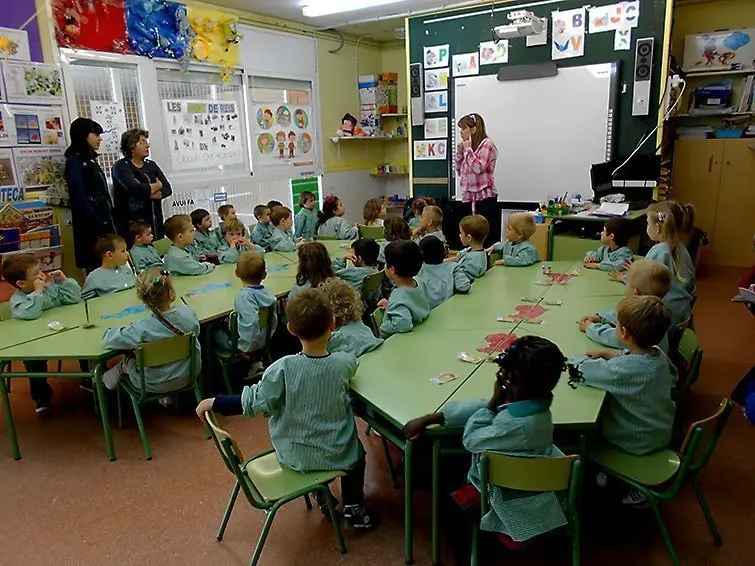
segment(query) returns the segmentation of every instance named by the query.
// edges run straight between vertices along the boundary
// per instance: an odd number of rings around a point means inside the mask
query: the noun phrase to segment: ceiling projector
[[[544,20],[534,15],[533,13],[526,10],[519,10],[508,13],[507,17],[511,23],[506,25],[495,27],[493,30],[493,34],[496,39],[510,39],[540,34],[544,31],[545,24]]]

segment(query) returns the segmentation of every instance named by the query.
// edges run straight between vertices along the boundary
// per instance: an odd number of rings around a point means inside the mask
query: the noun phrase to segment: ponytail
[[[137,277],[136,284],[137,297],[147,306],[158,320],[167,328],[176,335],[184,335],[187,333],[178,328],[165,318],[162,309],[171,304],[171,294],[173,291],[172,281],[169,272],[165,270],[150,269],[144,271]]]
[[[683,283],[688,283],[681,273],[681,266],[682,248],[685,244],[682,240],[682,236],[686,221],[685,209],[678,203],[674,201],[662,201],[648,206],[647,213],[654,222],[661,225],[660,233],[668,247],[671,254],[675,273],[677,280]]]
[[[339,205],[340,199],[334,195],[327,195],[323,201],[322,210],[318,211],[318,220],[316,229],[335,216],[335,212]]]

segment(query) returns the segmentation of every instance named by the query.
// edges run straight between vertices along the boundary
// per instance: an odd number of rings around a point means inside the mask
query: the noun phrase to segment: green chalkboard
[[[657,103],[663,81],[660,76],[663,47],[666,0],[640,0],[640,17],[638,26],[632,29],[632,42],[630,51],[614,51],[614,31],[585,35],[584,56],[558,61],[558,66],[578,66],[615,61],[619,61],[619,112],[616,118],[615,155],[628,155],[645,133],[657,124]],[[418,16],[409,19],[409,50],[411,63],[423,61],[423,47],[449,44],[451,55],[478,51],[480,42],[492,40],[492,27],[508,24],[507,13],[518,6],[519,2],[512,2],[510,6],[504,3],[494,4],[495,11],[491,13],[490,4],[442,14]],[[631,102],[636,38],[655,37],[655,44],[650,115],[641,117],[632,117]],[[545,46],[527,47],[525,38],[509,40],[509,60],[506,66],[551,62],[551,11],[584,7],[586,2],[577,0],[547,1],[525,8],[538,16],[548,18],[548,42]],[[413,161],[413,178],[451,178],[451,163],[447,161]],[[449,197],[449,185],[414,184],[414,195]],[[454,115],[453,79],[449,77],[449,114],[429,114],[429,118],[449,116],[449,136]],[[503,65],[487,65],[480,67],[480,75],[496,74]],[[655,153],[655,137],[642,146],[641,154]],[[424,140],[424,127],[413,127],[413,140]],[[565,143],[579,143],[573,134]],[[542,126],[545,132],[549,125],[532,123],[535,128]],[[460,14],[467,15],[462,18],[450,18]],[[610,4],[616,2],[606,1],[596,5]],[[445,20],[433,22],[436,18]]]

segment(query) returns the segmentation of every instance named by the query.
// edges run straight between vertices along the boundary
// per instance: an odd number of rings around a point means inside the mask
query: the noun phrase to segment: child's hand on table
[[[585,268],[590,269],[599,269],[600,265],[599,263],[589,260],[591,261],[585,261],[584,266]]]
[[[614,358],[619,355],[619,352],[615,350],[604,349],[600,350],[595,350],[586,352],[585,354],[588,358],[593,359],[603,359],[608,360]]]
[[[495,267],[496,266],[500,266],[505,265],[506,261],[505,259],[501,259],[494,262]]]
[[[582,332],[586,332],[587,327],[588,327],[592,324],[599,323],[601,319],[597,316],[585,316],[581,318],[578,322],[579,330]]]
[[[203,400],[197,405],[196,409],[196,413],[200,420],[205,421],[205,412],[212,412],[214,402],[214,398],[208,398]]]
[[[385,309],[387,307],[388,301],[388,300],[384,298],[377,302],[377,307],[381,309]]]
[[[624,275],[621,271],[617,270],[613,270],[609,272],[609,280],[623,283],[624,281]]]

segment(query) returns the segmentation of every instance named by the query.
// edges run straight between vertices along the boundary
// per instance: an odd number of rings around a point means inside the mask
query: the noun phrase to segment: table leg
[[[432,458],[432,554],[432,565],[437,566],[440,562],[440,512],[439,508],[440,502],[440,462],[441,446],[440,439],[436,437],[433,443]]]
[[[413,486],[412,482],[413,472],[413,441],[406,440],[404,447],[405,469],[405,478],[404,482],[405,496],[405,564],[409,565],[413,563]]]
[[[96,388],[105,439],[108,457],[110,461],[116,461],[116,456],[111,431],[107,406],[106,394],[102,379],[103,369],[104,362],[98,362],[95,368],[93,377]]]
[[[13,418],[10,405],[8,392],[5,383],[4,371],[6,368],[10,368],[10,364],[6,362],[0,369],[0,395],[2,398],[3,408],[5,415],[7,433],[11,446],[12,453],[15,460],[19,460],[21,457]]]

